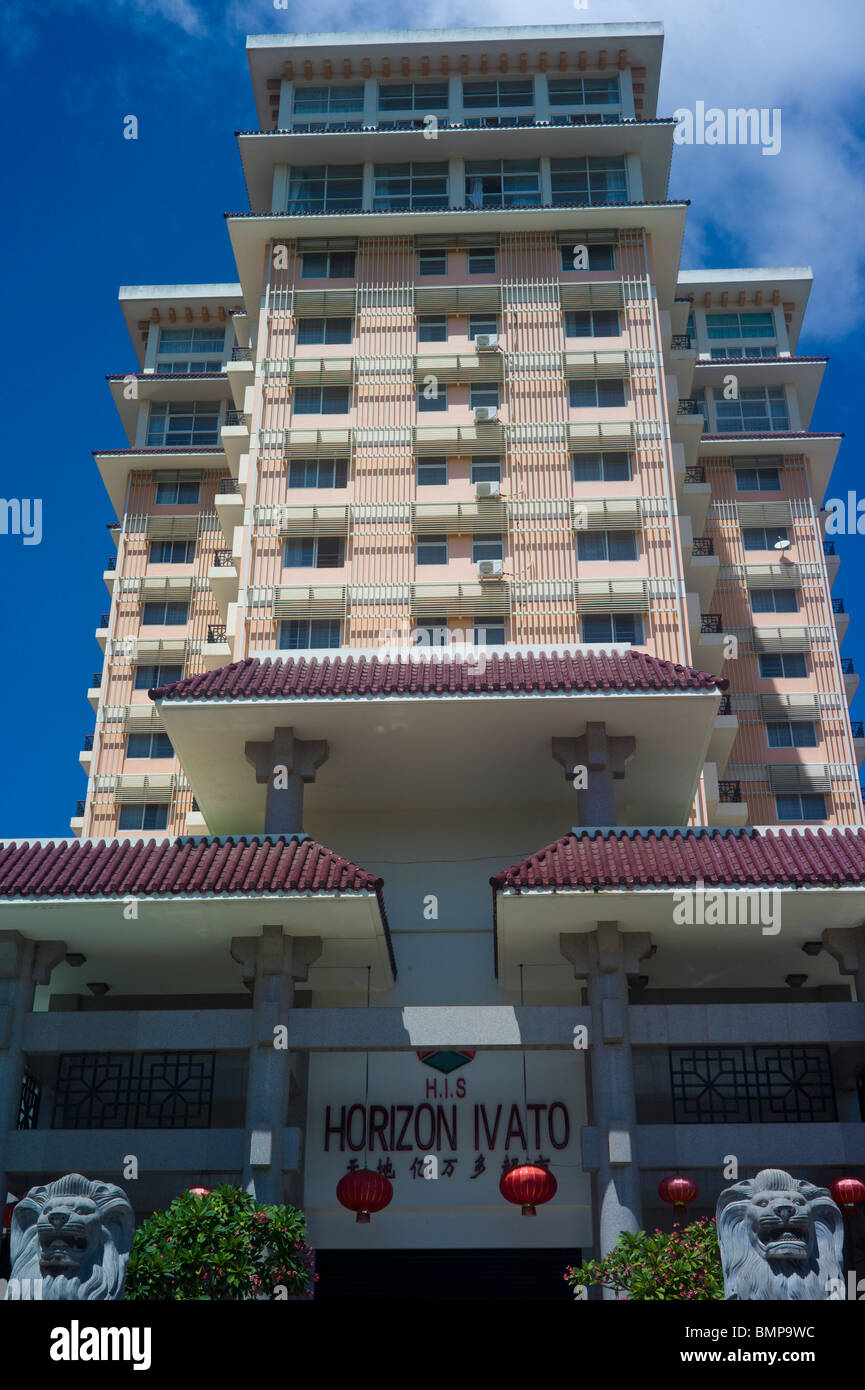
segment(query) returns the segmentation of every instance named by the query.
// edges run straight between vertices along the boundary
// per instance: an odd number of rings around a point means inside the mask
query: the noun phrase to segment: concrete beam
[[[829,1160],[833,1165],[860,1168],[865,1164],[865,1127],[860,1123],[807,1123],[790,1125],[774,1124],[712,1125],[707,1124],[643,1125],[636,1128],[636,1143],[639,1168],[689,1172],[696,1168],[709,1168],[717,1175],[724,1155],[735,1154],[741,1169],[765,1167],[769,1163],[796,1173],[806,1173],[811,1168],[823,1168]]]
[[[8,1136],[7,1165],[9,1173],[46,1174],[57,1176],[73,1171],[91,1174],[121,1171],[127,1154],[137,1157],[140,1173],[184,1172],[198,1174],[205,1172],[242,1172],[247,1146],[246,1130],[238,1129],[117,1130],[45,1130],[15,1131]],[[300,1166],[301,1138],[298,1128],[284,1129],[282,1156],[285,1171],[298,1171]]]
[[[253,1029],[253,1010],[225,1009],[221,1010],[112,1011],[79,1013],[75,1012],[39,1012],[25,1014],[22,1033],[22,1050],[27,1054],[56,1053],[66,1051],[194,1050],[215,1051],[243,1050],[251,1045]]]

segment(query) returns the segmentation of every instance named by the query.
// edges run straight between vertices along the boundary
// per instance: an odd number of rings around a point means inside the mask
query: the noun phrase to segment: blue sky
[[[110,599],[100,576],[113,549],[105,525],[114,518],[90,451],[125,443],[104,375],[134,369],[133,351],[115,298],[120,284],[234,280],[223,212],[247,206],[233,131],[256,125],[243,42],[246,34],[308,28],[306,6],[265,3],[214,5],[187,0],[47,0],[35,7],[11,1],[0,18],[0,98],[5,151],[5,361],[21,368],[11,393],[1,495],[43,498],[43,540],[37,547],[0,535],[0,596],[7,669],[0,694],[7,737],[0,837],[63,836],[86,783],[76,757],[94,721],[85,691],[103,658],[92,634]],[[712,106],[781,106],[784,146],[776,159],[749,148],[677,149],[671,193],[694,199],[683,265],[811,264],[817,279],[799,351],[832,356],[812,428],[847,433],[830,494],[856,487],[863,355],[855,322],[865,283],[861,229],[865,216],[865,124],[859,96],[865,8],[852,0],[730,0],[717,6],[686,0],[590,0],[587,10],[559,0],[532,9],[536,24],[662,19],[667,29],[660,115],[702,99]],[[865,635],[856,620],[865,573],[861,537],[838,538],[842,567],[834,590],[854,612],[844,651],[865,674]],[[430,26],[524,23],[524,6],[504,3],[427,5],[417,21]],[[348,9],[328,1],[315,9],[315,28],[354,29],[405,25],[405,12],[385,4]],[[123,117],[138,116],[139,140],[123,140]]]

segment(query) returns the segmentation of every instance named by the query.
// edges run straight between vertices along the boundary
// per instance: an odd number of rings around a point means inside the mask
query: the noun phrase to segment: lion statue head
[[[34,1187],[14,1208],[11,1230],[11,1272],[6,1299],[33,1296],[21,1293],[22,1287],[30,1289],[34,1280],[41,1280],[42,1300],[118,1300],[123,1298],[126,1267],[134,1233],[134,1216],[128,1199],[121,1188],[72,1173],[45,1186]]]
[[[716,1217],[726,1298],[738,1300],[828,1300],[839,1286],[843,1288],[843,1259],[844,1231],[842,1214],[827,1190],[777,1169],[764,1169],[754,1179],[744,1180],[723,1191],[718,1199]]]

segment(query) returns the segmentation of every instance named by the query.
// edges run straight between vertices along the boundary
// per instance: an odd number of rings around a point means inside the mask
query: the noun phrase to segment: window
[[[798,591],[793,588],[780,588],[778,589],[755,589],[750,591],[751,606],[754,613],[794,613],[799,611]]]
[[[570,408],[612,408],[625,406],[627,402],[625,381],[620,379],[588,379],[568,381]]]
[[[413,630],[411,637],[411,645],[437,647],[448,646],[450,639],[450,632],[446,615],[427,619]]]
[[[577,537],[577,556],[580,561],[592,562],[599,561],[635,561],[638,557],[638,550],[636,532],[629,530],[603,530],[599,531],[580,531]]]
[[[184,625],[188,620],[188,601],[153,600],[145,602],[142,606],[141,625]]]
[[[161,731],[130,733],[127,738],[126,753],[127,758],[157,758],[173,756],[173,747],[167,734]]]
[[[219,326],[204,328],[165,329],[160,330],[156,366],[156,374],[218,373],[221,369],[225,351],[225,329]]]
[[[325,568],[341,568],[345,561],[345,543],[343,537],[321,536],[313,537],[290,538],[285,541],[283,562],[285,567]]]
[[[468,332],[469,340],[474,341],[478,334],[498,335],[498,317],[494,315],[475,314],[469,317]]]
[[[329,252],[303,253],[301,257],[301,278],[353,279],[355,275],[355,251],[341,251],[339,252]]]
[[[279,623],[279,637],[278,646],[280,650],[296,650],[330,648],[337,648],[340,644],[340,623],[338,619],[302,619],[285,621]]]
[[[808,674],[805,654],[794,652],[759,654],[759,673],[761,678],[771,678],[798,679],[805,678]]]
[[[373,205],[375,211],[387,211],[400,208],[421,209],[446,209],[448,205],[448,161],[426,163],[420,162],[380,164],[374,166],[374,180]]]
[[[585,157],[555,158],[551,160],[552,205],[622,203],[627,202],[627,181],[624,157],[599,156]]]
[[[785,720],[766,722],[768,744],[770,748],[787,748],[816,747],[818,742],[815,724],[809,721],[792,721]]]
[[[338,344],[343,345],[352,343],[353,335],[353,321],[351,317],[339,317],[334,316],[318,318],[299,318],[297,322],[297,343],[301,345]]]
[[[709,340],[729,339],[733,340],[752,339],[775,339],[775,327],[774,316],[771,312],[749,313],[725,312],[723,313],[707,313],[706,318],[707,336]]]
[[[161,830],[166,828],[168,823],[168,803],[150,803],[143,802],[121,804],[118,814],[117,830]]]
[[[540,205],[540,170],[538,160],[495,160],[467,161],[465,167],[466,205],[473,208],[496,207],[532,207]]]
[[[412,111],[427,112],[448,111],[448,81],[436,82],[381,83],[378,90],[378,111]]]
[[[157,478],[155,502],[159,505],[193,505],[198,504],[200,497],[201,479],[198,473],[164,473]]]
[[[566,77],[566,78],[548,78],[549,102],[551,106],[577,107],[575,106],[618,104],[620,100],[618,79],[614,77],[608,78],[588,78]]]
[[[417,333],[419,342],[443,342],[448,340],[448,321],[446,315],[424,315],[418,317],[418,324]]]
[[[776,794],[776,811],[778,820],[817,821],[827,819],[827,808],[825,795],[816,793]]]
[[[588,256],[588,269],[594,271],[615,269],[615,244],[586,244],[586,249]],[[579,268],[574,264],[575,258],[574,246],[584,245],[575,234],[573,243],[563,244],[560,249],[562,270],[568,273]]]
[[[595,337],[618,336],[621,332],[618,312],[614,310],[589,310],[585,311],[570,311],[565,313],[565,336],[570,337]]]
[[[502,537],[480,536],[472,538],[472,563],[477,564],[485,560],[500,561],[504,560],[504,543]]]
[[[505,620],[503,616],[484,616],[474,618],[472,632],[472,642],[477,645],[504,645],[506,641],[506,635]]]
[[[749,346],[745,349],[737,347],[711,348],[711,359],[716,360],[750,358],[775,358],[778,350],[774,347]]]
[[[297,386],[293,392],[293,414],[347,414],[350,409],[350,386]]]
[[[352,165],[318,166],[293,166],[289,169],[288,190],[286,211],[290,213],[306,213],[361,209],[363,192],[363,164]]]
[[[719,433],[759,433],[788,430],[789,424],[785,391],[783,387],[758,387],[754,388],[739,388],[738,400],[724,400],[722,388],[714,388],[713,395],[715,406],[716,428]]]
[[[463,109],[531,107],[534,103],[533,84],[532,78],[506,81],[493,79],[463,82]]]
[[[349,86],[318,86],[303,88],[295,88],[293,105],[294,115],[356,112],[362,112],[364,107],[364,84],[354,84]]]
[[[289,464],[289,488],[345,488],[347,484],[347,472],[348,460],[344,458],[330,459],[300,458],[291,460]]]
[[[417,462],[416,476],[418,486],[446,486],[448,481],[448,465],[445,457],[432,457]]]
[[[778,540],[788,540],[788,531],[786,527],[779,526],[775,527],[742,527],[743,546],[746,551],[761,551],[773,549]]]
[[[481,407],[491,407],[498,410],[500,403],[500,387],[498,382],[479,382],[470,384],[470,408],[475,409]]]
[[[473,485],[479,482],[500,482],[502,470],[500,458],[480,456],[470,464],[470,480]]]
[[[182,679],[182,664],[151,664],[136,666],[133,685],[135,690],[147,690],[176,682]]]
[[[150,542],[149,551],[149,562],[155,564],[181,564],[190,563],[195,557],[195,541],[191,539],[183,540],[159,540]]]
[[[495,273],[497,266],[497,257],[496,248],[469,248],[467,254],[467,268],[469,274],[484,274]]]
[[[643,624],[641,614],[587,614],[582,617],[582,642],[587,643],[623,643],[638,644],[643,642]]]
[[[614,452],[572,454],[572,476],[574,482],[594,482],[598,481],[611,482],[629,481],[631,476],[630,456],[626,453]]]
[[[448,407],[447,386],[441,383],[432,386],[417,387],[417,408],[419,412],[446,411]]]
[[[446,565],[448,561],[448,540],[446,535],[429,535],[416,538],[416,565]]]
[[[435,249],[418,250],[418,276],[443,275],[447,273],[447,251]]]
[[[748,491],[769,492],[781,491],[780,471],[778,467],[772,466],[756,466],[735,469],[736,492]]]
[[[220,401],[204,402],[151,402],[148,422],[147,445],[159,447],[204,446],[217,444],[219,437],[219,423]]]

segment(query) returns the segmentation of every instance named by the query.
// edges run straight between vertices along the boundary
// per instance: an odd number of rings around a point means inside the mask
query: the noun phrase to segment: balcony
[[[692,546],[692,556],[696,557],[713,556],[714,552],[713,538],[709,537],[701,537],[694,540]]]
[[[227,622],[229,605],[237,600],[239,577],[234,558],[229,550],[220,548],[213,552],[212,562],[208,572],[208,579],[222,619]]]
[[[206,640],[202,647],[202,662],[205,670],[215,670],[229,663],[232,658],[232,645],[228,639],[226,624],[210,624],[207,629]]]
[[[739,781],[719,780],[719,801],[724,804],[741,803],[742,799],[741,792],[741,784]]]
[[[719,774],[723,774],[729,762],[739,729],[739,720],[732,710],[730,695],[723,695],[720,701],[707,753],[707,759],[714,764]]]
[[[254,377],[254,364],[252,360],[252,349],[235,345],[232,349],[232,360],[226,364],[226,372],[230,385],[234,404],[238,412],[243,413],[245,401],[246,388],[252,384]]]
[[[686,596],[688,625],[690,635],[692,664],[698,669],[720,675],[723,669],[724,661],[725,636],[722,629],[721,614],[701,612],[701,602],[696,592],[689,592]]]
[[[695,398],[684,398],[677,401],[677,416],[702,416],[702,410],[703,402]]]
[[[710,602],[716,585],[720,562],[714,551],[713,539],[709,537],[697,537],[693,541],[690,553],[684,554],[688,588],[695,590],[699,597],[701,609]]]
[[[671,348],[672,352],[688,352],[692,350],[695,345],[691,336],[687,334],[673,334],[671,338]]]
[[[836,555],[836,545],[834,540],[830,540],[824,539],[822,543],[823,552],[824,556],[832,556]]]
[[[706,472],[704,467],[700,465],[686,468],[685,473],[685,484],[704,484],[706,481]]]

